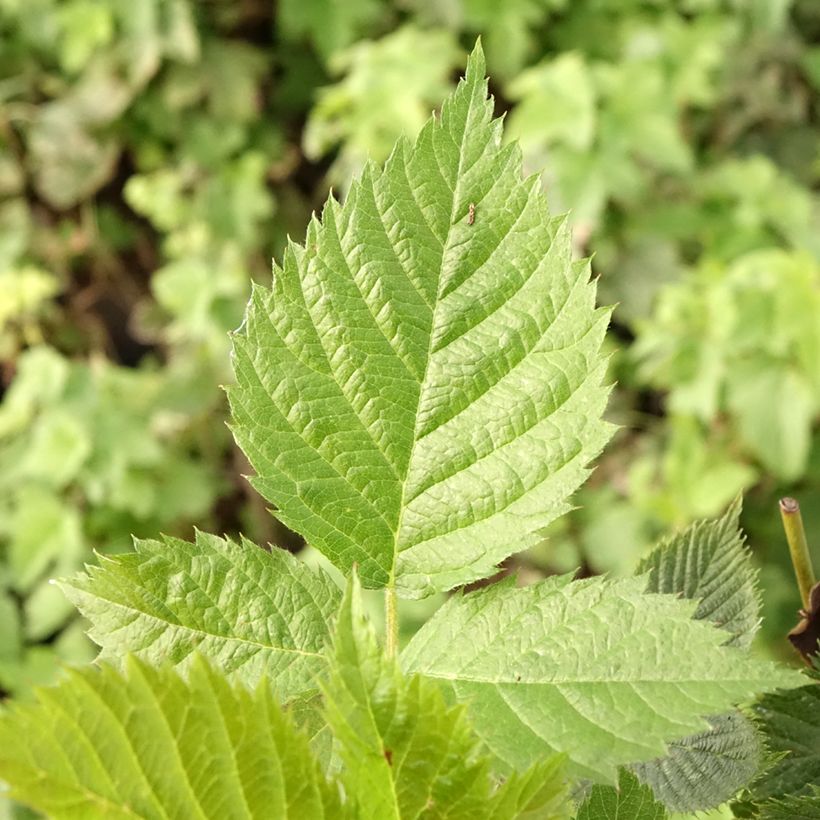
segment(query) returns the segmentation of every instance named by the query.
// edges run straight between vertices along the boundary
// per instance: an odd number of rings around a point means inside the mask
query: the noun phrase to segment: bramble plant
[[[766,818],[813,802],[809,773],[818,769],[818,757],[802,761],[804,778],[795,777],[790,757],[771,759],[768,727],[781,734],[780,752],[791,750],[786,715],[802,699],[816,698],[816,686],[799,672],[753,657],[748,650],[760,618],[755,574],[738,528],[739,501],[719,521],[698,524],[661,544],[631,579],[553,577],[524,588],[508,580],[453,595],[399,653],[397,598],[421,598],[491,577],[505,558],[534,544],[545,527],[562,514],[610,436],[602,343],[609,311],[597,307],[587,262],[573,262],[566,218],[550,216],[538,177],[524,178],[518,145],[504,144],[487,93],[482,50],[476,46],[463,81],[414,142],[399,140],[383,169],[369,163],[341,205],[331,198],[302,245],[290,244],[270,289],[255,287],[242,328],[233,337],[236,384],[229,388],[234,434],[256,472],[251,483],[275,508],[277,516],[347,575],[347,589],[284,551],[199,533],[193,544],[174,538],[138,542],[133,553],[111,556],[60,585],[91,623],[91,636],[102,647],[100,662],[7,709],[0,720],[0,773],[15,798],[53,817],[230,818],[655,818],[722,805],[748,786],[742,805]],[[365,615],[361,587],[384,590],[386,627],[382,641]],[[751,710],[738,708],[775,689]]]

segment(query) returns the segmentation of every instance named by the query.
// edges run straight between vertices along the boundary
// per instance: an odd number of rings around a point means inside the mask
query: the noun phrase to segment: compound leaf
[[[751,658],[737,649],[721,645],[726,635],[706,623],[692,619],[695,603],[666,595],[644,593],[646,577],[620,580],[591,579],[573,582],[563,575],[520,590],[505,582],[467,595],[453,596],[417,634],[402,655],[406,670],[448,682],[458,699],[468,701],[475,728],[498,758],[512,768],[522,769],[549,752],[566,752],[574,774],[613,783],[616,767],[657,757],[665,753],[667,743],[708,727],[702,716],[713,714],[768,688],[798,686],[805,679],[800,673]]]
[[[36,703],[16,703],[0,717],[0,775],[11,787],[11,797],[33,806],[55,820],[85,820],[96,817],[194,820],[206,818],[276,818],[306,820],[340,817],[336,792],[323,780],[306,742],[274,700],[267,680],[252,693],[241,685],[232,686],[200,658],[189,665],[186,681],[172,666],[154,669],[133,657],[126,660],[124,673],[106,664],[68,673],[68,678],[54,688],[39,690]]]
[[[233,673],[249,685],[255,685],[263,675],[269,677],[282,700],[316,688],[316,676],[326,668],[324,648],[329,636],[329,625],[341,602],[341,591],[324,572],[313,570],[282,549],[266,551],[243,539],[240,544],[198,531],[194,544],[168,536],[159,541],[137,541],[134,553],[100,557],[100,566],[60,583],[67,595],[91,622],[90,637],[102,647],[101,658],[116,661],[129,652],[155,665],[168,661],[186,666],[196,650],[226,673]]]
[[[521,775],[515,775],[493,792],[488,760],[462,706],[447,707],[435,682],[421,677],[404,678],[395,659],[386,658],[363,612],[358,579],[354,574],[341,609],[335,641],[332,673],[324,689],[327,720],[339,743],[342,766],[341,776],[350,811],[356,818],[378,820],[417,818],[488,818],[496,819],[533,816],[541,818],[568,818],[570,803],[561,758],[553,758]]]
[[[541,530],[568,507],[567,499],[589,474],[587,465],[610,437],[610,425],[600,420],[609,390],[602,385],[606,358],[599,352],[609,313],[597,308],[587,263],[573,263],[566,218],[551,219],[537,178],[522,179],[519,147],[501,145],[501,121],[492,119],[492,101],[487,98],[483,56],[478,46],[469,61],[466,77],[413,144],[400,139],[382,171],[370,163],[341,206],[331,197],[320,219],[312,220],[304,247],[291,244],[269,290],[255,287],[242,328],[234,336],[235,385],[229,388],[234,435],[256,471],[253,484],[277,509],[277,516],[346,572],[356,563],[364,586],[377,587],[394,582],[403,596],[420,597],[490,575],[502,559],[537,542]]]
[[[618,786],[593,785],[587,798],[581,806],[576,820],[666,820],[668,815],[663,805],[655,800],[652,790],[647,786],[641,784],[633,774],[623,768],[619,774]]]

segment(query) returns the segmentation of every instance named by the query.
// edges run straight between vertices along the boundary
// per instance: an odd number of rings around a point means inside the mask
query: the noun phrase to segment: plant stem
[[[397,600],[395,585],[388,585],[385,589],[385,649],[388,657],[395,657],[397,651],[398,635]]]
[[[796,576],[804,608],[809,609],[809,593],[815,582],[815,578],[799,505],[795,499],[786,497],[780,500],[779,504],[783,526],[785,531]]]

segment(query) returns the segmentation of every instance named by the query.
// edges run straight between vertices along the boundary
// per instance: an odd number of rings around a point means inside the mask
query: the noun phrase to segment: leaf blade
[[[640,784],[635,776],[623,768],[619,775],[618,788],[597,784],[592,786],[590,794],[580,808],[576,820],[618,820],[623,817],[632,820],[665,820],[668,815],[662,804],[656,801],[650,788]]]
[[[162,541],[137,541],[134,553],[102,557],[100,566],[60,583],[67,596],[92,623],[90,637],[102,647],[101,658],[116,661],[129,652],[156,665],[170,660],[184,669],[196,651],[251,686],[267,675],[283,700],[316,689],[316,678],[325,670],[324,646],[330,634],[330,624],[341,600],[341,591],[325,573],[312,570],[284,550],[274,549],[269,553],[244,540],[239,544],[198,531],[194,544],[165,536]]]
[[[664,540],[639,566],[639,571],[649,571],[647,591],[681,595],[697,602],[696,619],[709,621],[730,634],[727,645],[748,649],[759,624],[760,597],[757,587],[757,576],[739,524],[742,500],[738,496],[719,520],[695,522],[682,532]],[[750,782],[763,764],[764,756],[763,741],[754,724],[740,711],[735,711],[709,717],[710,729],[672,743],[668,756],[632,766],[632,770],[672,811],[690,812],[714,808],[724,803]]]
[[[308,744],[275,702],[266,682],[253,692],[231,685],[200,659],[191,665],[186,681],[171,667],[155,670],[131,656],[123,673],[108,665],[71,672],[60,685],[39,691],[37,703],[15,704],[0,717],[0,774],[12,787],[12,796],[59,820],[95,816],[131,818],[196,818],[277,816],[320,820],[339,816],[335,792],[326,784],[309,752]],[[23,733],[27,744],[11,742]]]
[[[501,144],[501,122],[492,118],[480,48],[469,59],[466,77],[412,145],[400,140],[382,172],[369,164],[342,206],[330,199],[321,220],[312,220],[304,247],[291,245],[269,291],[256,287],[243,326],[233,339],[237,384],[229,389],[235,436],[255,469],[254,486],[277,507],[277,516],[347,572],[357,563],[363,584],[378,587],[394,581],[403,596],[419,597],[492,574],[499,561],[535,542],[541,529],[567,509],[567,498],[587,476],[587,465],[609,439],[610,427],[600,419],[609,392],[602,385],[605,363],[599,351],[609,312],[594,308],[595,290],[586,265],[573,263],[566,220],[551,219],[536,179],[522,179],[520,150]]]
[[[767,688],[798,686],[803,679],[799,673],[749,659],[736,650],[721,646],[721,633],[708,625],[691,619],[694,604],[667,595],[644,595],[645,579],[572,581],[563,575],[520,590],[505,582],[465,596],[453,596],[410,642],[402,657],[405,669],[449,683],[458,699],[468,701],[475,728],[498,758],[511,768],[524,768],[544,753],[563,752],[569,756],[571,772],[611,783],[616,767],[663,755],[666,743],[707,727],[702,716],[712,714]]]
[[[468,820],[538,817],[544,820],[563,820],[570,816],[571,801],[560,756],[546,760],[521,775],[515,774],[493,791],[488,760],[462,706],[448,707],[434,682],[420,677],[404,678],[395,660],[385,657],[363,612],[358,581],[354,575],[341,608],[336,636],[333,669],[324,689],[327,720],[339,743],[343,767],[340,775],[352,814],[361,820],[416,817],[443,817]]]
[[[682,532],[666,539],[638,565],[637,573],[649,572],[647,591],[682,595],[699,602],[694,617],[710,621],[731,634],[729,645],[748,648],[759,626],[760,596],[757,586],[757,573],[751,563],[751,555],[739,526],[741,500],[738,496],[722,517],[714,521],[697,521]]]

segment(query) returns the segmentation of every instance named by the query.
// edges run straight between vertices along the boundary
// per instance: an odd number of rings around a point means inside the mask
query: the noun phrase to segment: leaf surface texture
[[[626,770],[620,770],[618,786],[593,785],[587,798],[580,807],[576,820],[666,820],[668,815],[662,803],[656,801],[650,787],[640,784],[635,776]]]
[[[364,586],[379,587],[394,581],[403,596],[420,597],[492,574],[500,560],[537,542],[541,530],[568,507],[567,498],[586,478],[589,464],[610,437],[610,426],[601,420],[608,391],[602,384],[606,359],[599,352],[609,313],[597,307],[587,264],[572,262],[569,230],[565,218],[551,218],[537,178],[523,179],[519,147],[501,144],[501,121],[493,119],[479,47],[469,60],[466,77],[413,143],[400,139],[383,170],[370,163],[341,206],[332,198],[309,226],[305,246],[290,245],[270,289],[255,287],[242,328],[234,336],[235,385],[229,388],[234,435],[255,469],[254,487],[276,507],[276,515],[347,573],[356,563]]]
[[[342,765],[341,778],[351,813],[360,820],[402,820],[444,818],[470,820],[515,818],[568,819],[570,803],[562,758],[558,756],[542,761],[522,775],[514,775],[496,789],[491,779],[489,760],[470,724],[464,706],[447,706],[435,682],[421,677],[404,678],[396,661],[385,656],[364,613],[355,576],[341,609],[333,653],[333,671],[324,689],[328,722],[339,744]]]
[[[506,582],[450,599],[415,636],[402,655],[406,669],[449,683],[458,699],[468,701],[475,728],[495,754],[509,766],[520,770],[550,751],[568,754],[574,774],[614,783],[615,767],[663,755],[669,742],[709,727],[702,716],[713,714],[764,690],[801,685],[802,674],[751,658],[738,649],[722,646],[726,634],[706,623],[691,619],[696,604],[672,596],[644,593],[646,577],[621,580],[591,579],[573,582],[569,576],[559,576],[520,590]]]
[[[156,670],[132,657],[126,662],[124,674],[108,664],[73,672],[56,687],[39,690],[36,703],[16,704],[0,718],[0,775],[12,786],[12,797],[29,804],[56,820],[87,820],[91,818],[145,818],[149,820],[259,819],[335,820],[341,816],[337,796],[321,775],[304,738],[276,704],[266,681],[252,693],[240,685],[233,686],[200,659],[190,665],[187,682],[171,666]]]
[[[330,625],[341,601],[341,591],[325,573],[310,568],[282,549],[268,552],[243,539],[240,544],[199,532],[194,544],[168,536],[159,541],[137,541],[134,553],[100,557],[100,566],[62,582],[64,591],[91,623],[90,637],[102,647],[101,658],[117,661],[129,652],[155,665],[169,661],[185,667],[196,651],[230,674],[253,686],[263,675],[271,679],[281,700],[316,688],[316,678],[326,667],[324,648],[330,633]]]

